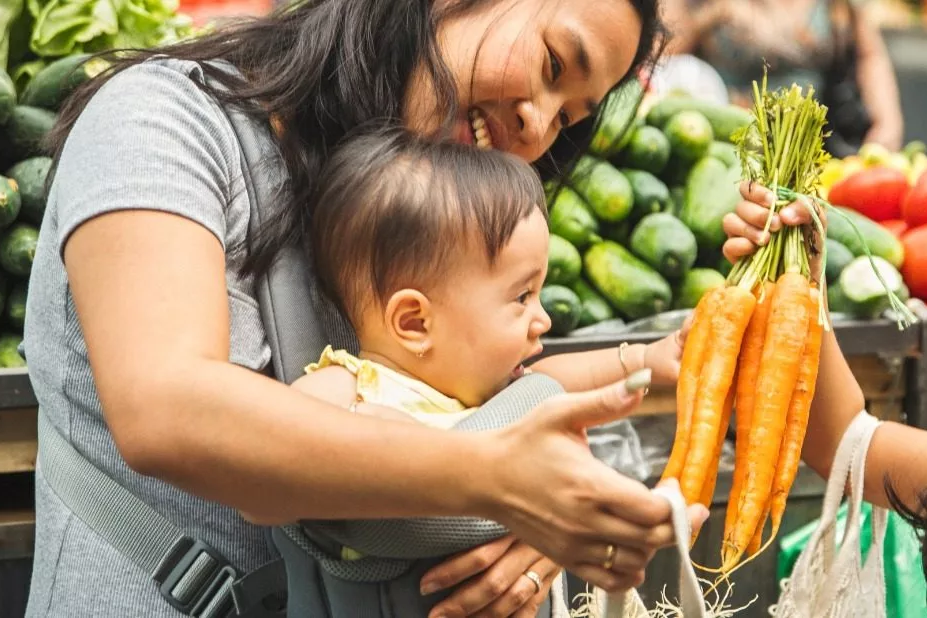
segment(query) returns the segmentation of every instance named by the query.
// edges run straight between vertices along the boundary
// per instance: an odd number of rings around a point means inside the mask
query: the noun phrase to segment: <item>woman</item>
[[[578,0],[328,0],[297,3],[291,10],[164,51],[168,58],[126,61],[109,81],[96,82],[68,102],[55,137],[57,165],[30,291],[25,350],[42,411],[84,456],[194,538],[201,538],[246,573],[271,559],[260,528],[242,520],[241,511],[263,525],[307,519],[472,515],[499,521],[514,535],[459,557],[424,578],[423,592],[470,580],[434,613],[499,616],[532,615],[561,566],[608,590],[637,585],[654,550],[671,540],[669,507],[640,484],[622,477],[590,457],[582,429],[626,415],[640,398],[626,395],[622,385],[587,395],[555,398],[509,429],[472,435],[378,421],[339,410],[297,393],[267,376],[269,355],[253,287],[254,276],[266,271],[281,248],[304,240],[316,177],[327,154],[346,133],[364,123],[400,118],[412,130],[505,150],[554,168],[588,132],[593,108],[628,74],[647,60],[660,30],[656,0],[612,0],[590,4]],[[40,463],[36,479],[37,542],[28,616],[177,616],[148,578],[71,513],[50,489]],[[247,250],[248,202],[241,186],[241,155],[223,109],[238,104],[275,127],[266,136],[268,152],[280,151],[289,177],[280,216]],[[647,356],[657,378],[672,382],[678,369],[679,339],[671,335]],[[222,95],[202,85],[207,76],[224,84]],[[695,506],[690,514],[696,524],[708,514]],[[626,359],[631,371],[643,364],[643,356]]]
[[[878,27],[866,17],[860,0],[670,0],[667,5],[667,25],[675,32],[670,47],[673,54],[693,54],[713,65],[722,75],[735,102],[749,105],[752,98],[752,83],[766,62],[769,67],[770,88],[776,88],[794,83],[813,85],[818,92],[835,99],[826,102],[834,108],[845,86],[834,83],[845,72],[858,83],[862,106],[868,114],[871,126],[860,135],[863,143],[878,143],[891,150],[899,150],[903,139],[903,121],[898,90],[892,66]],[[854,58],[844,58],[848,52]]]

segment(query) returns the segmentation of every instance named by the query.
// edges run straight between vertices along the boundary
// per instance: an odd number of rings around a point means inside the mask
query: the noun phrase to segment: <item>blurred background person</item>
[[[828,105],[833,134],[828,148],[837,156],[845,156],[857,150],[862,143],[878,143],[891,150],[900,149],[904,135],[904,124],[895,74],[879,28],[868,16],[864,0],[665,0],[665,18],[673,34],[668,51],[674,55],[690,54],[712,65],[723,78],[732,102],[750,106],[752,98],[752,82],[761,74],[764,61],[768,67],[770,89],[796,84],[815,87],[821,101]]]

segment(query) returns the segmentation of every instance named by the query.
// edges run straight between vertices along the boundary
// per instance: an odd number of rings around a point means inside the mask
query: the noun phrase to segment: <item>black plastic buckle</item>
[[[196,618],[215,618],[235,615],[233,598],[231,592],[232,584],[240,576],[224,557],[203,542],[185,536],[170,553],[178,558],[166,561],[155,575],[155,580],[160,583],[159,590],[161,595],[173,607],[184,614]]]

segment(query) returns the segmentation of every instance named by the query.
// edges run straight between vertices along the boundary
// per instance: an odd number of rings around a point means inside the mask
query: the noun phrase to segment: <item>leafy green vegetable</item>
[[[24,6],[24,0],[0,0],[0,69],[6,70],[10,54],[10,50],[11,38],[14,31],[12,27],[17,18],[22,14]]]
[[[36,20],[30,41],[30,49],[42,57],[71,55],[75,53],[94,52],[117,48],[148,48],[182,38],[192,31],[192,21],[176,14],[178,4],[176,0],[28,0],[28,10]]]

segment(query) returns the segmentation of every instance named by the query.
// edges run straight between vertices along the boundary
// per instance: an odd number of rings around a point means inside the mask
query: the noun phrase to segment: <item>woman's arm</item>
[[[893,151],[900,149],[903,141],[904,124],[898,88],[893,66],[881,34],[875,22],[867,17],[867,11],[863,8],[857,9],[856,34],[858,54],[857,78],[859,82],[863,101],[871,117],[873,125],[866,137],[865,142],[878,143]]]
[[[188,491],[279,523],[304,518],[354,518],[376,513],[382,516],[477,514],[484,499],[464,479],[480,477],[481,471],[464,462],[479,456],[476,436],[360,417],[229,362],[229,322],[225,282],[225,255],[217,239],[201,226],[177,216],[145,211],[127,211],[101,216],[80,226],[65,246],[65,262],[105,416],[123,456],[134,470],[166,480]],[[417,454],[413,462],[396,455],[395,444]],[[416,483],[408,482],[412,465]]]

